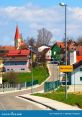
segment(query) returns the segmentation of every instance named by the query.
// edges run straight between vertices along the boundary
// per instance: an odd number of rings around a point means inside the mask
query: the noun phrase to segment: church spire
[[[18,25],[16,27],[15,38],[14,37],[15,48],[17,49],[19,45],[18,46],[18,42],[20,39],[21,38],[19,30]]]
[[[20,35],[18,25],[16,27],[15,38],[16,39],[20,39]]]

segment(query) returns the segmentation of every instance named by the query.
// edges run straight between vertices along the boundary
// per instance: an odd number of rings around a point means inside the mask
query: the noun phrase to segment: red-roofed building
[[[26,46],[22,38],[21,38],[18,26],[16,28],[15,37],[15,41],[14,39],[15,43],[15,46],[0,46],[0,58],[3,62],[4,68],[6,73],[7,72],[11,71],[20,72],[28,72],[29,71],[29,67],[30,61],[29,62],[30,54],[30,50],[26,48]]]
[[[56,43],[60,48],[64,49],[65,47],[64,42],[56,42]]]
[[[74,51],[77,47],[76,43],[69,40],[67,43],[67,49],[69,50],[73,49]],[[55,44],[59,46],[60,48],[65,49],[65,43],[63,42],[56,42]]]
[[[3,57],[4,61],[4,67],[6,72],[9,71],[21,72],[25,72],[29,71],[29,60],[30,54],[30,50],[9,50],[9,52],[5,54],[4,59]]]
[[[76,62],[82,61],[82,56],[76,56]]]
[[[77,49],[77,54],[78,56],[82,56],[82,46],[78,46]]]
[[[15,56],[29,56],[30,52],[30,50],[8,50],[10,51],[6,54],[7,58],[9,55],[10,57]]]

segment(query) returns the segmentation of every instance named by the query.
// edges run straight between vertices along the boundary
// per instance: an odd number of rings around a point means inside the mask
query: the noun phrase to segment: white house
[[[82,60],[79,62],[74,64],[73,66],[74,70],[73,71],[71,74],[71,85],[75,85],[73,84],[78,85],[82,85]]]
[[[46,60],[51,60],[51,49],[49,48],[45,55]]]
[[[38,52],[42,52],[44,50],[51,47],[46,46],[42,46],[38,48]]]
[[[77,62],[76,55],[76,50],[72,51],[70,51],[69,61],[70,65],[71,65]]]

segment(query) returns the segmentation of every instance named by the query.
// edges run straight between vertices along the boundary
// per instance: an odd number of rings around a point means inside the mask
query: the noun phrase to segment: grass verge
[[[34,70],[31,72],[28,72],[24,73],[26,72],[20,73],[16,73],[16,78],[19,83],[27,82],[31,82],[32,80],[32,72],[33,72],[33,80],[38,80],[39,85],[40,84],[45,80],[47,79],[49,75],[48,70],[45,66],[45,68],[41,66],[39,66],[34,68],[32,69]],[[9,79],[7,78],[3,78],[3,80],[7,81]],[[7,77],[8,77],[8,76],[7,75]],[[11,75],[11,77],[12,77],[12,76]]]
[[[76,105],[80,108],[82,108],[82,94],[76,95],[78,94],[68,93],[68,97],[69,98],[65,99],[65,93],[61,90],[65,89],[63,87],[60,91],[58,90],[54,92],[42,93],[33,94],[36,96],[39,96],[48,98],[62,102],[68,104],[75,106]]]

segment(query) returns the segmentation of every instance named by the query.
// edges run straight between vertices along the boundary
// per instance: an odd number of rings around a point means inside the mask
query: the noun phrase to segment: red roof
[[[18,26],[16,26],[15,38],[16,39],[20,39],[20,35]]]
[[[67,42],[67,46],[69,50],[72,49],[76,49],[76,45],[75,47],[74,42],[73,42],[69,44]],[[56,42],[57,45],[63,49],[65,48],[65,46],[64,42]]]
[[[76,56],[76,61],[78,62],[82,60],[82,56]]]
[[[64,43],[65,42],[56,42],[57,45],[62,48],[65,48]]]
[[[77,50],[79,53],[79,55],[82,55],[82,46],[78,46]]]
[[[0,46],[0,50],[15,50],[15,47],[13,46]]]
[[[9,50],[9,51],[6,56],[28,56],[30,54],[30,50]]]

